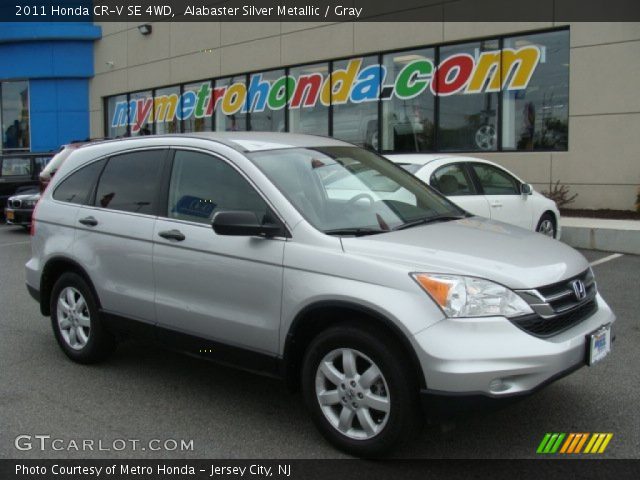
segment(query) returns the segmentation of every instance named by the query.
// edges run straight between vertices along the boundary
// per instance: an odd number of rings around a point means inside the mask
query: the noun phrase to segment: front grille
[[[597,303],[596,299],[597,289],[592,272],[588,269],[581,274],[559,282],[530,290],[516,291],[532,308],[534,314],[512,319],[513,324],[535,336],[546,337],[558,334],[576,325],[591,316],[597,309]],[[578,298],[573,283],[578,280],[584,285],[584,296]]]
[[[597,309],[597,301],[594,299],[568,312],[552,318],[543,318],[536,314],[524,317],[513,319],[513,322],[520,328],[538,337],[549,337],[560,333],[576,325],[591,316]]]

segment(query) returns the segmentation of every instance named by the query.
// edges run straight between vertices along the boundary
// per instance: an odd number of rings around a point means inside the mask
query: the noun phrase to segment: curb
[[[579,248],[621,253],[640,255],[640,228],[636,229],[630,229],[612,228],[596,226],[576,226],[562,225],[561,241],[575,248]]]

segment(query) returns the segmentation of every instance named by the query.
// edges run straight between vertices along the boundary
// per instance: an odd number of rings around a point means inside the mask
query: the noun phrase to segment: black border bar
[[[352,22],[356,21],[415,22],[561,22],[593,21],[598,22],[629,22],[640,21],[640,2],[636,0],[393,0],[199,0],[17,0],[0,4],[0,22],[85,22],[89,21],[112,22],[208,22],[259,22],[263,21],[296,22]]]
[[[569,480],[574,478],[587,479],[613,478],[617,480],[636,479],[640,476],[640,460],[549,460],[545,459],[515,460],[464,460],[386,460],[382,461],[354,460],[273,460],[269,459],[241,460],[80,460],[13,460],[0,460],[0,476],[3,480],[26,479],[54,480],[103,479],[113,480],[186,479],[196,480],[227,479],[275,480],[320,479],[385,479],[420,480],[440,478],[463,480],[485,478],[495,480],[536,478]],[[55,474],[53,469],[62,470],[76,468],[76,474]],[[95,474],[100,467],[100,475]],[[25,469],[33,472],[25,474]],[[267,468],[271,468],[269,477]],[[42,473],[35,473],[37,468]],[[137,473],[132,475],[133,468]]]

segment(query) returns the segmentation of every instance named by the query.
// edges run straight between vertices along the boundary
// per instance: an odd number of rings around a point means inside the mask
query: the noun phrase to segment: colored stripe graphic
[[[587,454],[602,453],[605,451],[613,436],[613,433],[568,433],[570,434],[549,432],[545,434],[536,451],[539,454],[553,454],[557,453],[564,454],[578,454],[583,453]]]
[[[607,447],[613,436],[613,433],[607,433],[605,439],[601,445],[599,450],[598,453],[604,453],[604,452]]]
[[[557,438],[556,442],[555,443],[551,449],[549,453],[555,454],[558,450],[559,449],[563,439],[565,438],[565,433],[560,433]]]
[[[613,435],[612,433],[594,433],[585,450],[584,453],[588,453],[592,454],[597,453],[603,453],[605,450]]]
[[[596,442],[596,441],[599,437],[599,434],[593,434],[590,440],[585,449],[585,452],[583,453],[590,453],[592,448]]]
[[[581,433],[582,437],[579,442],[574,452],[572,452],[576,454],[581,453],[582,448],[589,436],[589,433]]]
[[[581,440],[582,438],[582,434],[578,433],[574,435],[574,439],[569,447],[567,451],[568,454],[573,454],[578,444]]]
[[[544,450],[543,453],[548,454],[548,453],[552,453],[551,450],[558,436],[558,434],[557,433],[553,433],[550,438],[546,445]]]
[[[562,442],[566,435],[565,433],[546,433],[538,447],[537,453],[549,454],[553,454],[557,452]]]
[[[573,441],[575,437],[576,434],[574,433],[570,433],[560,451],[561,454],[567,453],[567,450]]]
[[[546,445],[552,434],[550,433],[546,433],[538,447],[536,452],[540,454],[541,453],[543,453]]]

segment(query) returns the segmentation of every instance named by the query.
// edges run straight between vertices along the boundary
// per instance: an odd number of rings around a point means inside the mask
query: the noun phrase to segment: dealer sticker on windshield
[[[589,344],[589,364],[590,366],[600,361],[607,356],[611,349],[611,334],[610,325],[605,325],[587,337]]]

